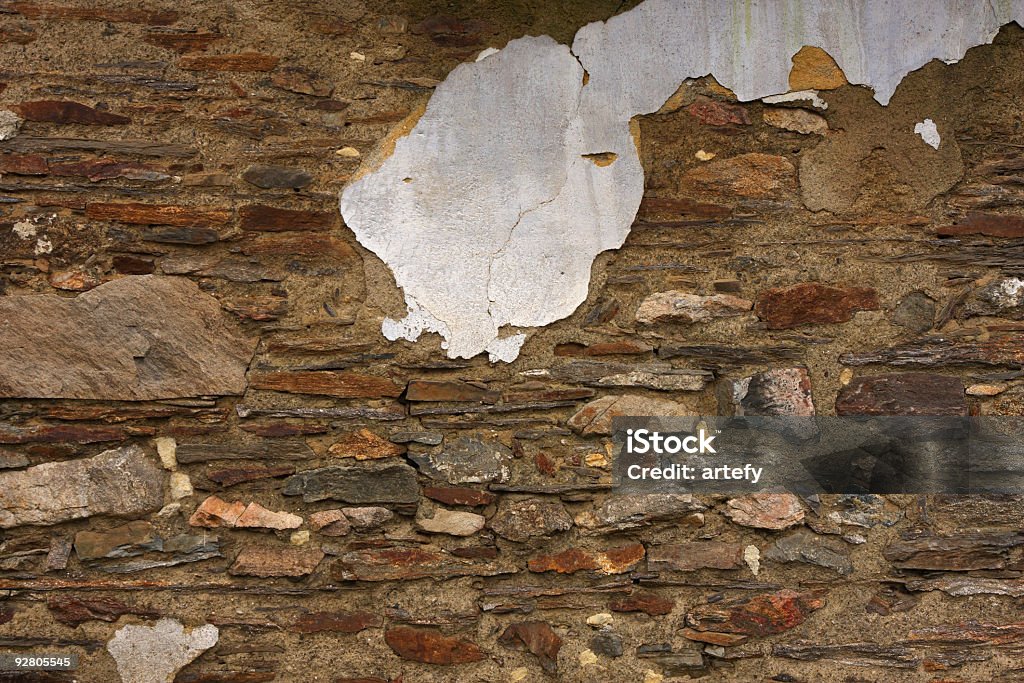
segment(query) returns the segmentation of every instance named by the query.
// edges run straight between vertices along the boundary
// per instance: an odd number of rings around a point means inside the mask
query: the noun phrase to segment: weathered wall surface
[[[572,316],[531,332],[514,363],[448,358],[433,335],[415,343],[383,339],[381,321],[406,314],[391,271],[342,224],[337,197],[363,163],[410,129],[439,81],[483,50],[529,33],[569,43],[579,27],[626,9],[617,3],[197,2],[178,3],[7,2],[0,15],[0,287],[0,652],[76,652],[82,659],[75,674],[0,675],[4,681],[164,681],[657,681],[695,677],[727,681],[1015,681],[1023,667],[1021,499],[1001,497],[622,497],[609,494],[608,430],[615,413],[1021,414],[1024,299],[1023,31],[1013,24],[956,64],[930,63],[905,78],[885,108],[816,50],[801,51],[788,78],[792,90],[816,90],[820,102],[742,103],[710,78],[687,81],[659,112],[635,120],[645,185],[639,213],[622,248],[597,256],[585,303]]]

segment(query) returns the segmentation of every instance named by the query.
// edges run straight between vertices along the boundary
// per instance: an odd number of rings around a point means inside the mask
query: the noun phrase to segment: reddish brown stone
[[[406,397],[408,401],[441,401],[464,402],[485,402],[494,403],[500,394],[462,381],[413,380],[408,383]]]
[[[245,245],[241,249],[245,255],[276,255],[292,257],[301,256],[328,259],[336,263],[357,260],[359,255],[348,242],[330,235],[316,233],[265,236]]]
[[[737,105],[732,105],[705,97],[700,97],[687,108],[688,113],[696,118],[703,124],[713,126],[724,126],[732,124],[739,125],[751,125],[751,120],[745,108]]]
[[[130,23],[163,26],[171,24],[177,21],[180,13],[170,10],[118,9],[103,7],[102,3],[91,6],[56,5],[21,1],[16,1],[4,7],[31,19],[73,19],[103,21],[115,23]]]
[[[12,109],[25,119],[31,121],[65,124],[108,125],[122,125],[130,123],[131,119],[127,117],[103,111],[72,101],[38,100],[15,105]]]
[[[730,207],[717,204],[705,203],[683,198],[644,197],[641,202],[639,216],[646,222],[655,223],[671,219],[710,218],[724,218],[732,215],[733,211]]]
[[[901,569],[945,571],[994,570],[1024,570],[1024,534],[1015,531],[1003,532],[964,532],[954,535],[943,535],[922,531],[911,531],[903,534],[887,546],[882,553],[885,558]]]
[[[450,16],[433,16],[413,26],[411,31],[415,34],[427,34],[434,43],[446,47],[467,47],[481,44],[483,39],[482,34],[490,27],[482,21],[471,19],[462,19]]]
[[[223,35],[215,32],[179,31],[150,31],[145,34],[144,39],[147,43],[181,53],[197,52],[207,49],[212,43],[223,39]]]
[[[294,372],[274,371],[256,375],[250,379],[250,388],[293,393],[330,396],[338,398],[373,398],[396,397],[402,393],[403,387],[384,377],[347,372],[327,371],[298,371]]]
[[[557,673],[557,657],[563,641],[551,628],[546,622],[538,621],[511,623],[498,639],[499,644],[508,648],[527,651],[536,656],[539,660],[544,671],[553,675]]]
[[[264,466],[260,465],[255,466],[226,468],[212,471],[206,475],[209,479],[223,487],[229,487],[240,483],[262,479],[282,477],[293,474],[295,470],[294,466],[290,465]]]
[[[126,255],[117,255],[112,258],[112,268],[119,273],[131,275],[144,275],[153,273],[155,268],[154,262],[150,259]]]
[[[475,662],[484,659],[484,654],[477,645],[469,641],[453,637],[446,637],[435,631],[401,626],[385,630],[385,642],[401,658],[429,664],[450,665]]]
[[[301,548],[285,546],[244,546],[227,572],[232,575],[256,576],[261,578],[276,577],[299,577],[312,573],[324,557],[324,553],[314,548]]]
[[[684,174],[680,184],[680,190],[689,195],[704,198],[709,196],[725,199],[736,197],[767,198],[781,196],[796,190],[796,170],[792,163],[784,157],[760,153],[749,153],[730,158],[712,161],[692,168]]]
[[[418,548],[393,547],[380,549],[359,550],[347,553],[342,556],[334,571],[335,577],[344,580],[377,581],[406,580],[425,578],[451,578],[461,576],[493,576],[518,571],[513,567],[507,568],[493,563],[469,561],[439,550],[427,550]]]
[[[642,612],[652,616],[662,616],[670,613],[675,606],[675,601],[650,592],[636,591],[626,596],[613,600],[609,604],[609,609],[616,612]]]
[[[276,72],[271,78],[273,85],[291,92],[319,97],[329,97],[334,89],[333,85],[325,81],[318,75],[306,69],[295,67],[286,67]]]
[[[232,219],[232,212],[228,210],[183,206],[133,203],[106,203],[94,202],[86,205],[86,217],[95,220],[108,220],[131,224],[150,225],[163,225],[183,227],[201,225],[225,225]]]
[[[239,501],[228,503],[216,496],[210,496],[204,500],[191,516],[189,520],[189,525],[208,528],[227,527],[233,527],[246,509],[245,504]]]
[[[48,172],[48,166],[46,161],[42,156],[27,154],[4,154],[0,156],[0,173],[18,175],[46,175]]]
[[[1024,237],[1024,217],[1010,215],[976,212],[969,212],[964,220],[954,225],[937,227],[936,231],[939,236],[953,236],[977,234],[995,237],[1018,238]]]
[[[858,377],[840,389],[836,402],[836,415],[900,415],[967,416],[968,410],[963,383],[959,377],[920,373],[898,373],[885,375]]]
[[[880,307],[875,289],[864,287],[836,287],[814,282],[808,282],[791,286],[767,290],[758,294],[754,312],[767,323],[768,329],[787,329],[807,324],[839,323],[851,320],[855,311],[876,310]]]
[[[729,500],[725,514],[735,523],[745,526],[773,530],[781,530],[800,523],[804,517],[804,512],[797,497],[792,494],[758,493]]]
[[[428,487],[423,489],[423,495],[431,499],[450,505],[480,506],[492,504],[496,499],[495,494],[470,488],[458,487],[445,488],[441,487]]]
[[[273,70],[279,61],[279,57],[258,53],[241,53],[237,54],[211,55],[191,55],[181,58],[178,62],[178,67],[185,70],[200,71],[258,72],[267,72]]]
[[[68,177],[83,176],[94,182],[105,180],[122,178],[132,180],[155,182],[169,179],[171,176],[160,168],[146,164],[130,162],[121,162],[114,159],[103,158],[84,161],[63,163],[55,163],[50,165],[50,173],[55,176]]]
[[[238,528],[248,528],[282,530],[296,529],[301,526],[303,521],[301,517],[284,511],[272,511],[255,502],[251,502],[233,525]]]
[[[141,435],[146,428],[137,427],[130,431],[126,426],[81,425],[54,425],[45,424],[22,427],[11,425],[0,425],[0,444],[53,443],[65,442],[85,444],[125,440],[133,435]],[[149,429],[151,434],[156,430]]]
[[[498,552],[497,548],[490,546],[476,546],[474,547],[464,547],[456,548],[451,551],[454,556],[466,559],[494,559],[498,557]]]
[[[291,629],[300,633],[310,633],[331,632],[352,634],[370,628],[377,628],[383,626],[383,620],[381,616],[365,612],[313,612],[302,615],[294,622]]]
[[[742,644],[750,638],[746,635],[726,633],[708,632],[703,632],[690,628],[685,628],[680,632],[683,637],[694,641],[707,643],[720,646],[732,646]]]
[[[820,592],[811,591],[800,593],[786,588],[779,591],[717,602],[696,607],[686,615],[686,624],[696,631],[746,635],[758,637],[781,633],[803,623],[812,612],[824,606],[825,602]]]
[[[346,434],[328,448],[328,452],[333,456],[358,460],[378,459],[401,456],[407,450],[404,446],[390,442],[367,429],[363,429]]]
[[[647,556],[648,568],[652,571],[694,571],[704,569],[716,569],[725,570],[743,567],[743,544],[714,541],[695,541],[675,544],[651,546]]]
[[[564,574],[571,574],[579,571],[590,570],[603,574],[620,574],[632,570],[645,556],[645,550],[643,544],[635,543],[608,549],[604,551],[589,551],[578,548],[572,548],[562,552],[546,555],[540,555],[528,561],[529,570],[537,573],[551,571]]]
[[[242,207],[239,212],[241,229],[246,230],[272,232],[298,230],[310,230],[314,231],[330,229],[336,222],[336,212],[320,212],[308,210],[297,210],[285,209],[264,205],[255,204]]]
[[[157,618],[161,616],[160,612],[132,607],[112,598],[79,598],[68,595],[57,595],[50,597],[47,601],[47,607],[53,614],[53,618],[57,621],[68,626],[75,627],[87,621],[94,620],[109,622],[115,622],[122,616],[127,614],[140,616],[146,618]]]

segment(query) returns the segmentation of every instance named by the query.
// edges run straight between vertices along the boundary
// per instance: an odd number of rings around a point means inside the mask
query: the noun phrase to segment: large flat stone
[[[406,464],[390,464],[383,466],[332,466],[301,472],[288,478],[283,491],[284,495],[302,495],[305,502],[313,502],[330,499],[358,505],[375,504],[413,504],[418,502],[420,493],[415,470]]]
[[[247,338],[221,309],[216,299],[204,293],[191,280],[148,275],[126,277],[105,284],[73,298],[44,295],[0,297],[0,398],[61,398],[115,400],[150,400],[189,396],[240,394],[246,389],[245,373],[257,340]]]
[[[50,525],[100,514],[123,516],[152,512],[162,507],[165,472],[136,445],[106,451],[92,458],[42,464],[23,470],[0,475],[0,528],[10,528],[22,525]]]

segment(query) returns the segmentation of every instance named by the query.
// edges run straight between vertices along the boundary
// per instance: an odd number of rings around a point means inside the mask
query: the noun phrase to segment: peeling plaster
[[[484,50],[475,62],[460,65],[436,89],[424,113],[409,134],[396,140],[393,152],[377,169],[361,174],[341,193],[340,210],[359,241],[385,262],[404,291],[409,312],[403,321],[385,320],[382,330],[388,339],[417,339],[424,330],[442,334],[449,357],[471,357],[487,349],[493,360],[513,361],[525,336],[519,333],[499,340],[502,327],[540,327],[571,314],[586,299],[591,266],[598,253],[621,246],[639,207],[645,181],[630,123],[634,117],[658,111],[684,80],[710,74],[742,100],[807,101],[823,110],[828,105],[812,91],[786,94],[792,56],[804,46],[818,46],[834,58],[850,83],[872,87],[876,100],[885,106],[903,77],[934,59],[955,63],[971,47],[990,42],[1001,26],[1013,20],[1024,25],[1024,0],[980,3],[963,0],[828,0],[781,0],[774,2],[703,0],[647,0],[630,11],[579,29],[570,49],[545,36],[518,38],[499,51]],[[595,154],[610,163],[593,163]]]
[[[920,136],[924,142],[934,149],[938,150],[941,142],[941,138],[935,123],[930,118],[926,118],[921,122],[917,123],[914,128],[914,133]]]

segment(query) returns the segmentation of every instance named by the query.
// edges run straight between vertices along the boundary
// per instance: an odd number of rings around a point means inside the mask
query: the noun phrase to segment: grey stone
[[[0,469],[12,469],[24,467],[28,465],[30,461],[25,455],[4,449],[0,449]]]
[[[420,468],[422,472],[433,479],[446,481],[451,484],[506,482],[510,475],[509,464],[512,458],[511,450],[499,443],[467,437],[461,437],[444,446],[427,453],[410,454],[412,458]]]
[[[686,515],[704,510],[704,506],[689,494],[656,494],[618,495],[609,496],[600,506],[583,512],[576,516],[576,524],[583,529],[585,534],[602,534],[643,527],[656,522],[674,520]]]
[[[305,170],[276,166],[266,166],[259,165],[250,167],[243,173],[242,178],[248,183],[264,189],[300,189],[309,185],[314,177]]]
[[[368,507],[350,507],[342,508],[341,510],[351,527],[358,529],[366,529],[378,527],[382,525],[393,518],[394,514],[386,508],[375,506]]]
[[[936,302],[924,292],[915,291],[906,295],[899,301],[892,314],[892,322],[897,325],[919,333],[927,331],[933,326],[936,309]]]
[[[256,340],[246,337],[215,300],[187,279],[148,275],[119,278],[73,298],[45,295],[16,295],[0,297],[0,397],[120,400],[150,400],[203,395],[242,394],[246,387],[245,372],[255,350]]]
[[[419,487],[416,476],[416,470],[406,464],[393,464],[379,465],[366,463],[355,466],[332,466],[300,472],[286,479],[283,491],[284,495],[301,495],[306,503],[331,499],[358,505],[395,503],[412,504],[419,502]]]
[[[592,637],[590,643],[590,649],[597,654],[612,658],[620,657],[624,654],[623,639],[619,634],[609,630],[602,630]]]
[[[118,629],[106,648],[116,662],[119,675],[124,683],[172,683],[178,671],[216,644],[219,638],[219,629],[210,623],[196,628],[186,635],[182,623],[164,617],[151,626],[130,624]]]
[[[815,565],[835,570],[842,575],[847,575],[853,572],[853,564],[840,547],[829,543],[824,539],[807,530],[800,530],[792,534],[780,539],[763,554],[764,558],[782,563],[797,562]]]
[[[166,473],[136,445],[103,452],[91,458],[41,464],[24,470],[0,474],[0,528],[10,528],[22,525],[50,525],[100,514],[123,516],[154,512],[162,506]]]
[[[503,498],[497,511],[490,521],[490,528],[501,537],[516,542],[525,542],[531,538],[569,530],[572,526],[572,520],[561,502],[535,499],[512,501]]]
[[[404,431],[392,434],[389,438],[391,442],[400,444],[411,443],[416,443],[434,446],[442,444],[443,438],[443,433],[431,431]]]

